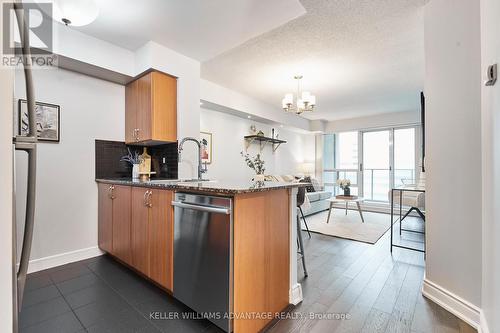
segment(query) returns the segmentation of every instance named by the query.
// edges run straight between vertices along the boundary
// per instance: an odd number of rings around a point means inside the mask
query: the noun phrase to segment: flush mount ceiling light
[[[294,105],[294,98],[293,93],[287,93],[282,101],[282,105],[283,109],[287,112],[292,112],[298,114],[305,112],[312,112],[316,104],[316,100],[315,96],[306,91],[302,92],[300,86],[300,80],[304,77],[301,75],[297,75],[293,77],[297,82],[297,89],[296,102]]]
[[[66,25],[77,26],[82,26],[90,24],[92,22],[97,18],[99,11],[97,4],[92,0],[52,0],[53,6],[53,19]]]

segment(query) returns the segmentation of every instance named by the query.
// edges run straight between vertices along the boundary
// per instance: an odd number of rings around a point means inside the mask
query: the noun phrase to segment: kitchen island
[[[208,318],[224,330],[238,332],[258,332],[271,323],[277,315],[291,304],[296,304],[301,301],[301,289],[297,282],[296,225],[295,211],[297,187],[304,184],[267,182],[187,181],[159,181],[141,182],[128,179],[97,179],[99,190],[99,247],[199,312],[221,312],[230,318]],[[204,231],[184,239],[184,232],[195,228],[187,225],[195,220],[203,226]],[[201,202],[200,206],[204,212],[182,211],[181,207],[188,208],[196,206],[186,200],[192,197]],[[227,222],[221,223],[224,214],[210,217],[209,211],[222,212],[227,209]],[[197,247],[194,241],[213,245],[206,250]],[[205,203],[218,202],[220,207],[210,210]],[[219,302],[211,301],[221,296],[228,301],[221,306]],[[221,283],[228,286],[224,291],[216,291]],[[207,272],[207,261],[214,267],[213,272]],[[223,199],[228,202],[223,210]],[[194,269],[197,264],[204,269]],[[186,295],[191,290],[199,290]],[[221,241],[227,239],[227,244]]]

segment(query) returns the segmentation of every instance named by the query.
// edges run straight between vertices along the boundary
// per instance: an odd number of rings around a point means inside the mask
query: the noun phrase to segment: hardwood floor
[[[389,233],[387,233],[374,245],[367,244],[313,233],[310,240],[305,232],[304,239],[307,265],[309,276],[304,279],[302,268],[299,262],[299,281],[303,287],[304,301],[295,308],[287,319],[281,320],[269,332],[375,332],[450,333],[454,332],[469,333],[477,331],[458,318],[422,296],[421,289],[424,272],[424,259],[422,253],[394,248],[392,257],[389,250]],[[420,234],[404,232],[399,238],[399,225],[394,225],[395,241],[405,245],[418,246],[422,239]],[[403,228],[422,228],[422,223],[415,218],[404,219]],[[319,319],[320,314],[345,314],[349,319]],[[354,210],[348,214],[357,214]]]

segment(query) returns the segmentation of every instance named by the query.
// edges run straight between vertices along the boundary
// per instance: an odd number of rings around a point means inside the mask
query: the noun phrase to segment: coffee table
[[[356,203],[357,209],[360,215],[362,221],[364,224],[364,219],[361,207],[359,203],[364,202],[364,198],[355,196],[351,197],[342,196],[340,197],[333,197],[329,199],[326,200],[330,202],[328,217],[326,222],[329,223],[330,218],[333,207],[333,204],[337,202],[345,202],[345,208],[346,216],[349,202]]]

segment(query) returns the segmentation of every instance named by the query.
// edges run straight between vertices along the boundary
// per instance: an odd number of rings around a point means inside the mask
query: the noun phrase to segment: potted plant
[[[344,196],[350,196],[350,187],[351,183],[349,179],[338,179],[336,183],[342,189],[344,193]]]
[[[256,175],[254,178],[255,181],[263,182],[265,178],[264,174],[265,170],[264,164],[266,163],[261,159],[261,158],[260,154],[258,154],[254,157],[252,158],[249,154],[245,154],[241,152],[242,157],[244,157],[246,163],[248,167],[249,167],[255,171]]]
[[[133,153],[130,150],[127,146],[128,154],[121,157],[120,161],[123,161],[131,164],[132,166],[132,179],[138,179],[139,177],[139,164],[141,163],[142,159],[142,158],[137,151]]]

